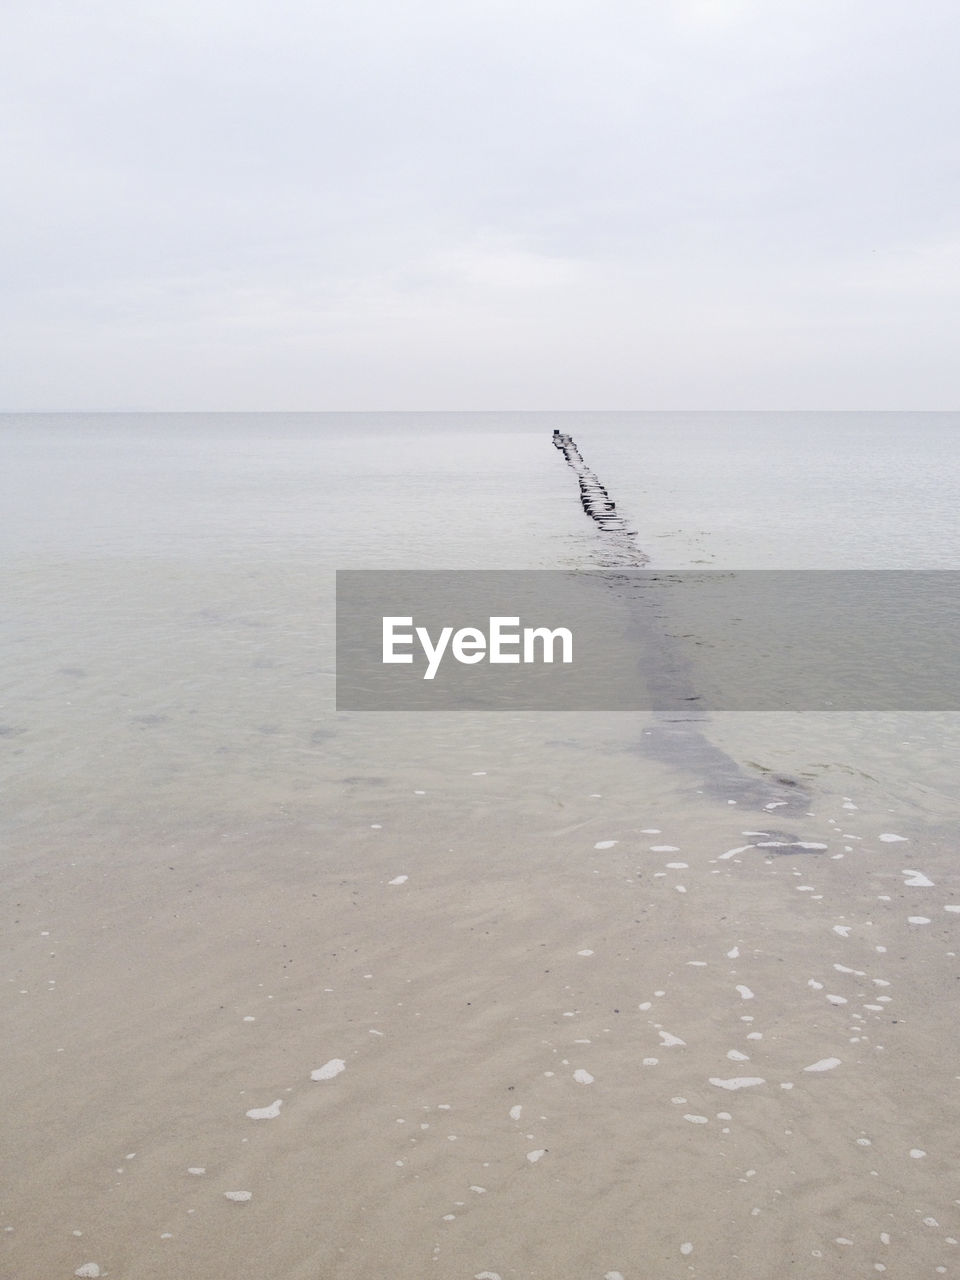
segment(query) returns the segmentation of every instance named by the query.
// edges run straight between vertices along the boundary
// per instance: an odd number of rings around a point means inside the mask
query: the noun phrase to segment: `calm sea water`
[[[592,568],[623,554],[580,510],[574,476],[550,443],[554,426],[570,431],[636,531],[632,546],[655,567],[793,568],[960,568],[960,414],[543,414],[393,414],[10,416],[0,420],[0,515],[3,551],[2,746],[9,791],[8,823],[56,842],[101,825],[177,819],[185,827],[227,814],[295,813],[319,820],[339,777],[370,772],[442,774],[452,749],[464,743],[538,777],[562,749],[629,753],[645,731],[643,716],[352,716],[333,712],[333,581],[337,568]],[[728,715],[715,717],[707,732],[719,750],[745,767],[788,772],[816,785],[873,787],[877,804],[898,803],[941,822],[957,816],[957,722],[950,715]],[[649,761],[636,759],[637,786],[652,785]],[[675,802],[680,808],[686,783],[677,775]]]

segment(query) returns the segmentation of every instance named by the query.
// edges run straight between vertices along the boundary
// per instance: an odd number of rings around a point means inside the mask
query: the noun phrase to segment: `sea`
[[[0,422],[0,502],[7,619],[2,664],[7,763],[18,784],[16,815],[29,802],[52,836],[57,819],[83,822],[93,796],[117,815],[157,804],[200,818],[206,809],[296,804],[334,757],[361,774],[373,756],[442,768],[451,724],[418,716],[336,713],[334,586],[337,569],[599,570],[619,562],[670,570],[960,570],[960,415],[945,413],[567,413],[10,415]],[[713,731],[738,759],[806,778],[865,776],[919,810],[955,812],[955,716],[900,713],[718,713]],[[492,719],[469,717],[471,729],[538,773],[530,744],[564,737],[587,745],[626,743],[643,731],[638,715],[550,716],[504,712]],[[570,433],[636,534],[627,548],[584,515],[572,473],[551,445],[553,428]]]
[[[0,416],[0,834],[7,938],[5,1107],[13,1122],[1,1226],[9,1274],[221,1277],[251,1266],[275,1277],[668,1277],[759,1278],[795,1264],[804,1276],[957,1274],[960,1201],[942,1179],[955,1166],[959,1107],[952,1032],[960,921],[960,711],[935,709],[715,711],[678,728],[646,711],[337,711],[335,586],[338,569],[960,571],[960,413],[567,412],[38,414]],[[572,437],[630,531],[605,530],[582,509],[576,475],[552,441],[556,430]]]

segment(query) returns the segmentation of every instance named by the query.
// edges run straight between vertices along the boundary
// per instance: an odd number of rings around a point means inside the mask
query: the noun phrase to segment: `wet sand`
[[[310,803],[209,821],[118,812],[113,824],[63,826],[41,843],[34,823],[15,836],[4,884],[6,1187],[1,1217],[4,1276],[223,1277],[256,1273],[290,1280],[381,1276],[537,1280],[711,1278],[956,1274],[960,1235],[955,1014],[960,938],[960,885],[950,824],[924,820],[867,786],[813,787],[808,810],[789,814],[708,794],[675,767],[619,752],[601,757],[556,745],[542,770],[518,769],[482,750],[450,750],[447,767],[426,770],[415,757],[367,776],[329,777]]]

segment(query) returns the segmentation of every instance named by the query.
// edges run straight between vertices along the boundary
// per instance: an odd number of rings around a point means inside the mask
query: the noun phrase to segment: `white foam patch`
[[[734,1077],[729,1079],[713,1078],[709,1078],[709,1083],[717,1087],[732,1091],[764,1084],[765,1079],[757,1077]]]
[[[535,1163],[542,1159],[547,1153],[545,1149],[537,1149],[527,1153],[526,1158],[531,1163]]]
[[[841,1060],[833,1057],[820,1060],[809,1066],[802,1069],[807,1072],[821,1072],[834,1069],[841,1064]]]
[[[838,1005],[842,1005],[848,1003],[847,997],[831,994],[827,994],[826,998],[831,1004]]]
[[[397,885],[401,885],[407,882],[409,878],[406,874],[396,876],[387,883],[392,886]]]
[[[755,847],[752,843],[747,845],[730,849],[719,855],[718,860],[728,860],[736,855],[747,851]]]
[[[910,868],[911,869],[905,869],[901,872],[906,878],[904,882],[905,887],[934,887],[934,882],[927,877],[924,873],[918,870]]]
[[[268,1106],[262,1108],[247,1110],[246,1115],[248,1118],[256,1120],[271,1119],[278,1117],[282,1106],[282,1100],[278,1099]]]
[[[750,988],[741,984],[736,986],[736,989],[743,1000],[749,1000],[754,998],[754,993]]]
[[[915,1149],[911,1149],[909,1153],[911,1158],[918,1159],[924,1158],[926,1156],[926,1152],[921,1149],[913,1148]]]
[[[685,1041],[674,1035],[661,1029],[659,1033],[663,1047],[680,1046],[685,1046]]]
[[[852,927],[853,926],[833,925],[833,932],[839,936],[845,938],[849,937]]]
[[[678,852],[680,847],[669,845],[654,845],[649,847],[651,852]]]
[[[670,862],[664,865],[669,869],[688,869],[689,864],[682,862]]]
[[[922,925],[931,923],[931,919],[923,916],[908,916],[908,922],[912,924]]]
[[[616,840],[604,840],[595,843],[594,848],[596,850],[605,850],[613,847],[619,842]]]
[[[616,1271],[613,1271],[605,1273],[604,1280],[625,1280],[621,1272]]]
[[[195,1176],[201,1176],[205,1175],[206,1171],[205,1167],[189,1167],[187,1170],[188,1174]]]
[[[594,955],[594,951],[590,949],[584,949],[577,952],[578,955],[582,957],[589,957]]]
[[[594,1083],[594,1078],[589,1072],[584,1069],[578,1069],[574,1071],[573,1076],[574,1080],[579,1083],[588,1085]]]
[[[696,1124],[705,1124],[709,1123],[708,1117],[694,1114],[686,1114],[682,1117],[687,1121]]]
[[[726,1056],[729,1060],[742,1062],[745,1061],[750,1061],[749,1056],[737,1050],[733,1049],[728,1051]]]
[[[514,1105],[509,1112],[509,1116],[512,1120],[517,1121],[519,1120],[522,1112],[522,1105]]]
[[[242,1203],[249,1202],[252,1198],[252,1193],[249,1191],[239,1190],[235,1191],[224,1192],[224,1197],[232,1202]]]
[[[680,1247],[680,1251],[682,1255],[687,1256],[693,1252],[693,1244],[690,1242],[683,1242]]]
[[[102,1275],[100,1266],[94,1262],[88,1262],[75,1270],[74,1275],[77,1277],[85,1278],[89,1277],[94,1279]]]
[[[500,1274],[490,1271],[483,1271],[476,1274],[474,1280],[501,1280]]]
[[[944,910],[948,912],[955,913],[960,913],[960,904],[949,904],[944,906]]]
[[[879,836],[879,840],[886,843],[905,842],[907,838],[895,833],[881,833]]]
[[[653,828],[644,828],[639,830],[641,834],[661,834],[661,829]]]
[[[311,1079],[316,1081],[332,1079],[345,1070],[346,1064],[344,1060],[336,1058],[329,1061],[321,1067],[315,1070],[311,1074]]]
[[[727,958],[732,959],[739,958],[740,954],[739,948],[735,946],[731,950],[726,953]]]

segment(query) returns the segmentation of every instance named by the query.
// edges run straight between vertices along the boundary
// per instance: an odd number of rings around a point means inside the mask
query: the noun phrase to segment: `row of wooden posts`
[[[615,503],[593,470],[589,468],[572,436],[555,429],[553,433],[553,444],[560,450],[578,478],[581,504],[585,512],[604,529],[629,532],[627,524],[617,512]]]

